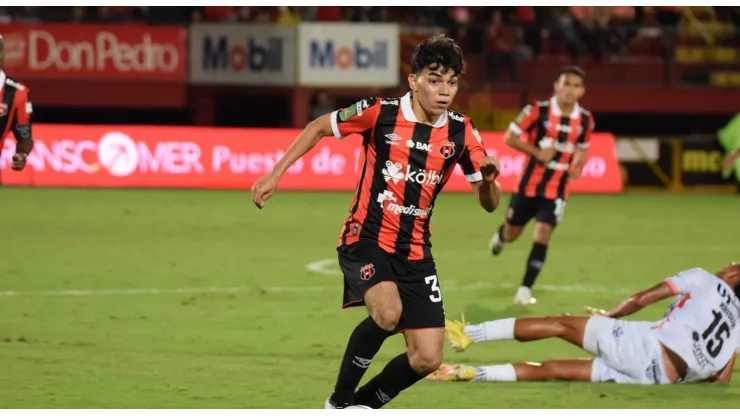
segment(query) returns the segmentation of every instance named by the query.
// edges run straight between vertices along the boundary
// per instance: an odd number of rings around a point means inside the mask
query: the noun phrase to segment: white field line
[[[109,289],[78,289],[35,291],[0,291],[0,297],[39,297],[50,296],[55,297],[104,296],[117,295],[121,296],[202,293],[302,293],[310,292],[315,293],[337,291],[340,287],[339,282],[334,285],[290,286],[263,286],[247,287],[243,286],[227,287],[200,287],[166,288]],[[631,291],[596,285],[566,285],[538,284],[537,288],[547,291],[577,293],[630,293]],[[462,285],[458,285],[456,281],[451,279],[444,279],[442,285],[443,291],[466,292],[490,289],[513,289],[518,286],[513,283],[506,283],[486,281]],[[338,276],[342,273],[336,268],[336,259],[324,259],[310,263],[305,267],[308,271],[321,274]]]

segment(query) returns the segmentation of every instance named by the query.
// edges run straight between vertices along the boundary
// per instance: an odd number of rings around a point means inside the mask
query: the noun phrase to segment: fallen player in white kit
[[[515,339],[522,342],[558,337],[587,351],[596,357],[592,359],[553,360],[541,363],[522,363],[476,367],[465,365],[444,365],[426,378],[438,381],[539,381],[556,380],[637,384],[663,384],[701,382],[729,383],[736,356],[740,349],[740,264],[734,263],[713,274],[699,268],[684,271],[646,290],[634,294],[610,312],[587,308],[595,316],[587,317],[558,316],[541,318],[513,318],[490,321],[477,325],[467,325],[459,321],[447,321],[446,337],[454,350],[463,351],[474,343]],[[662,319],[656,322],[618,320],[649,305],[675,295],[679,296]]]

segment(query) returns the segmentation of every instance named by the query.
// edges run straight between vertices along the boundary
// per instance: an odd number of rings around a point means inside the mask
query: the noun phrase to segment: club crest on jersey
[[[0,103],[0,117],[4,117],[7,113],[8,106],[4,103]]]
[[[453,142],[447,141],[443,141],[440,148],[440,152],[445,159],[449,159],[451,157],[455,154],[455,145]]]
[[[375,273],[374,265],[371,263],[364,266],[360,269],[360,276],[362,280],[369,280]]]

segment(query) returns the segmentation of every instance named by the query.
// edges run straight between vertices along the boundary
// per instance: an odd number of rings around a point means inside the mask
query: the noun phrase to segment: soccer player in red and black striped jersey
[[[585,73],[579,68],[574,66],[563,69],[554,83],[554,96],[545,101],[539,101],[525,107],[505,134],[506,145],[529,155],[516,192],[512,196],[505,221],[491,239],[490,248],[494,255],[500,254],[505,244],[516,240],[529,220],[535,219],[534,243],[529,256],[523,280],[513,300],[519,304],[531,304],[537,302],[532,296],[531,289],[544,264],[552,233],[562,218],[568,195],[568,182],[578,179],[586,162],[590,137],[594,127],[593,116],[577,103],[585,91]]]
[[[274,193],[280,176],[299,158],[316,145],[323,136],[332,135],[340,139],[355,134],[360,135],[362,148],[359,179],[348,217],[342,225],[337,248],[340,267],[344,275],[344,307],[366,305],[369,316],[356,327],[349,340],[333,393],[324,406],[328,408],[345,408],[353,405],[379,409],[404,390],[438,368],[442,357],[445,317],[439,280],[431,251],[431,218],[436,198],[459,164],[472,187],[479,204],[488,212],[493,212],[499,203],[500,188],[495,179],[499,171],[497,160],[486,155],[480,136],[469,118],[449,110],[458,89],[459,78],[464,68],[462,52],[452,39],[439,34],[424,41],[416,47],[408,80],[411,91],[403,97],[384,99],[368,98],[311,122],[290,147],[269,176],[258,179],[252,189],[254,203],[259,207]],[[357,391],[357,385],[386,338],[402,332],[406,341],[407,351],[391,360],[380,373]]]
[[[4,40],[0,35],[0,152],[2,150],[5,137],[12,131],[17,142],[15,153],[12,158],[12,169],[18,171],[23,170],[26,165],[27,156],[33,150],[33,142],[31,134],[31,120],[32,106],[30,101],[28,88],[6,75],[3,70],[4,58]]]

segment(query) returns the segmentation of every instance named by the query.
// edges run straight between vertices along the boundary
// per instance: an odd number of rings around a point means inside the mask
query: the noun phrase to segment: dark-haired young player
[[[512,195],[505,222],[492,237],[489,248],[494,255],[500,254],[506,243],[515,241],[530,220],[535,218],[534,243],[529,256],[524,277],[514,299],[514,303],[525,304],[535,303],[531,290],[544,264],[551,236],[555,228],[562,219],[568,194],[568,182],[579,177],[586,162],[590,136],[594,128],[593,116],[577,103],[585,91],[585,74],[579,67],[567,67],[562,70],[554,84],[554,96],[545,101],[541,101],[525,106],[515,121],[511,123],[505,135],[505,143],[511,147],[529,155],[516,192]]]
[[[511,318],[485,322],[478,325],[466,325],[459,321],[448,321],[446,335],[453,348],[459,351],[466,350],[472,343],[515,339],[522,342],[558,337],[591,353],[596,358],[588,359],[554,360],[541,363],[521,363],[476,367],[465,365],[444,365],[428,378],[441,381],[543,381],[556,380],[637,384],[664,384],[702,382],[729,383],[737,354],[740,349],[740,264],[733,263],[714,273],[698,268],[686,270],[630,297],[610,312],[591,308],[587,308],[595,317],[557,316],[541,318]],[[633,314],[647,306],[676,295],[678,296],[660,322],[628,321],[618,319]]]
[[[327,134],[341,138],[357,133],[363,138],[359,179],[348,217],[342,226],[338,244],[339,265],[344,275],[344,308],[365,305],[370,316],[358,325],[350,337],[333,393],[324,406],[328,408],[344,408],[351,406],[382,407],[404,390],[437,369],[442,360],[445,318],[440,285],[431,251],[431,232],[430,221],[436,198],[459,164],[472,187],[479,204],[488,212],[494,211],[499,204],[500,188],[495,180],[499,172],[498,161],[486,155],[480,136],[469,118],[448,110],[457,92],[459,78],[464,69],[463,53],[452,39],[440,35],[421,41],[414,53],[408,82],[411,92],[400,98],[366,98],[351,106],[321,117],[310,123],[296,139],[270,174],[257,180],[252,189],[253,201],[260,208],[275,191],[280,177],[296,160],[308,152]],[[404,334],[408,351],[391,360],[378,375],[356,391],[357,386],[385,339],[400,332]]]

